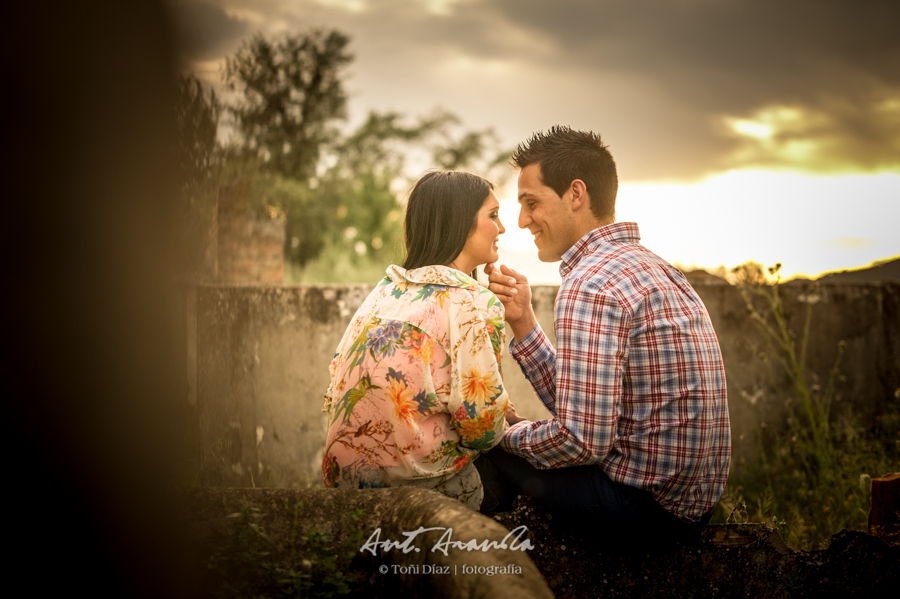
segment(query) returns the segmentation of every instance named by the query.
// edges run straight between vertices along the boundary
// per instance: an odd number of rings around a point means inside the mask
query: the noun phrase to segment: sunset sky
[[[644,245],[672,262],[685,267],[731,267],[751,259],[767,265],[782,261],[786,276],[852,268],[900,255],[900,82],[900,3],[895,0],[668,0],[170,0],[185,49],[185,67],[212,85],[220,85],[222,61],[248,36],[329,26],[349,34],[355,59],[346,74],[351,125],[359,123],[370,110],[397,111],[418,117],[441,107],[458,115],[467,129],[493,128],[503,146],[513,146],[535,132],[559,123],[600,133],[616,158],[620,180],[617,218],[639,222]],[[534,283],[558,283],[557,265],[538,264],[530,234],[516,228],[515,177],[499,193],[507,233],[501,244],[501,261],[526,273]]]

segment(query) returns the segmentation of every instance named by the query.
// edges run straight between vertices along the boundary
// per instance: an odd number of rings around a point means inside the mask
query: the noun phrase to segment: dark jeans
[[[524,459],[496,448],[475,460],[484,488],[484,498],[480,512],[486,513],[509,510],[516,496],[524,494],[532,498],[565,525],[572,526],[589,535],[618,543],[625,543],[635,539],[680,540],[697,533],[708,523],[711,513],[705,515],[701,522],[694,524],[680,520],[660,506],[649,492],[614,482],[596,465],[541,470],[534,467]]]

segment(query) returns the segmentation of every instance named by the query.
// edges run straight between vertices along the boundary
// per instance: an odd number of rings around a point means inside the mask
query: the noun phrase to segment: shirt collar
[[[593,253],[599,245],[607,243],[637,243],[641,240],[637,223],[631,222],[618,222],[594,229],[582,237],[568,250],[563,255],[559,270],[561,277],[565,278],[577,265],[583,256]]]
[[[387,268],[386,273],[392,282],[398,283],[429,284],[434,284],[473,290],[479,287],[478,283],[468,275],[450,267],[438,265],[432,265],[409,270],[393,264]]]

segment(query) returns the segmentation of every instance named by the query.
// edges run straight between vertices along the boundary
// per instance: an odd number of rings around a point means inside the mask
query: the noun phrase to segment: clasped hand
[[[532,331],[538,323],[531,304],[531,289],[526,277],[504,265],[500,265],[498,269],[492,262],[485,266],[484,271],[488,278],[490,291],[495,294],[504,306],[505,310],[505,319],[510,326],[516,340],[520,341]]]

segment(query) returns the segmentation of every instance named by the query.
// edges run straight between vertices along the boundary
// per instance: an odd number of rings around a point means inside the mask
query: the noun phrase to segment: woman
[[[508,400],[500,375],[500,356],[504,341],[504,310],[497,298],[473,279],[477,266],[497,260],[497,239],[505,230],[498,217],[499,204],[489,181],[465,172],[430,172],[420,179],[410,193],[405,220],[406,259],[402,267],[391,264],[385,277],[358,310],[343,337],[330,367],[331,381],[322,410],[330,412],[323,466],[325,486],[335,488],[359,488],[407,485],[433,489],[457,499],[477,511],[483,498],[482,483],[472,461],[500,442],[507,427],[505,417]]]

